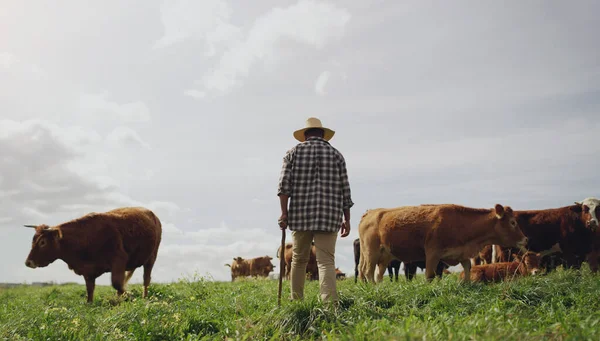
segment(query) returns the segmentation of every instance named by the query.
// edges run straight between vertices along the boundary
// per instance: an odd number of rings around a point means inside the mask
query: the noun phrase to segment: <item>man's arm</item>
[[[344,221],[342,225],[341,237],[345,237],[349,235],[350,229],[350,209],[354,204],[351,198],[351,192],[348,177],[346,165],[344,158],[340,155],[341,159],[340,166],[340,179],[342,183],[343,201],[343,207]]]
[[[277,194],[279,196],[280,200],[281,216],[279,220],[279,226],[283,229],[287,228],[288,205],[289,199],[291,195],[291,189],[292,185],[291,180],[292,158],[292,149],[286,153],[283,159],[283,163],[280,175]]]
[[[342,183],[343,201],[344,216],[346,221],[349,221],[350,217],[350,209],[354,204],[351,197],[351,191],[348,176],[345,160],[342,155],[340,165],[340,179]]]

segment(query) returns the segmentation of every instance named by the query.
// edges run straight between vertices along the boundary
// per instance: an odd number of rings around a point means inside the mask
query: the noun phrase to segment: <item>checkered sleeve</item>
[[[346,165],[344,157],[340,153],[340,178],[342,186],[343,202],[343,209],[347,209],[351,208],[354,204],[351,197],[351,191],[348,176]]]
[[[284,195],[291,196],[292,192],[292,181],[291,174],[293,158],[293,149],[287,152],[283,158],[283,163],[280,174],[277,193],[278,196],[283,194]]]

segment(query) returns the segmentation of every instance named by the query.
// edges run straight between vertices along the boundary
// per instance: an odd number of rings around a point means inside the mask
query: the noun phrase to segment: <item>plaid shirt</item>
[[[316,137],[310,137],[304,142],[300,143],[286,153],[283,159],[283,163],[278,186],[278,195],[282,194],[290,196],[290,202],[288,212],[288,229],[295,231],[317,231],[338,232],[342,221],[343,211],[353,206],[345,161],[341,153],[322,138]]]

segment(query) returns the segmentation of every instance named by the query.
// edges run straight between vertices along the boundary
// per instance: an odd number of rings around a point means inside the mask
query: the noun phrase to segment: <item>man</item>
[[[283,231],[287,226],[292,232],[293,246],[291,272],[291,299],[303,299],[307,265],[313,240],[316,250],[321,300],[333,302],[337,301],[335,262],[335,249],[338,230],[343,238],[350,233],[350,209],[353,205],[346,167],[345,160],[341,153],[327,142],[336,134],[333,130],[323,127],[319,118],[310,117],[306,122],[306,127],[294,132],[293,136],[300,142],[285,154],[278,187],[281,209],[281,216],[278,222]]]

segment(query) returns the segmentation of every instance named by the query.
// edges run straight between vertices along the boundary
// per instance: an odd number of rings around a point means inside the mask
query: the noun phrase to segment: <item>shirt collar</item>
[[[323,142],[328,143],[324,138],[313,136],[314,137],[310,137],[305,140],[308,141],[312,141],[317,140]]]

